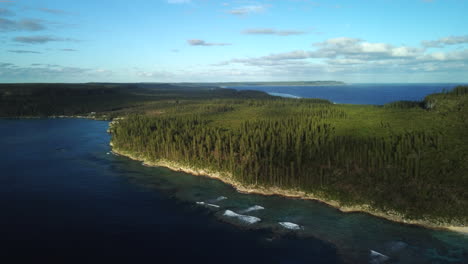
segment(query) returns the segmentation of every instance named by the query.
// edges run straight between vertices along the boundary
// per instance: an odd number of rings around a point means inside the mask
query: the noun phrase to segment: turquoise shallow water
[[[432,230],[420,227],[399,224],[365,214],[359,213],[342,213],[335,209],[318,202],[280,197],[238,193],[231,187],[217,180],[175,172],[162,168],[138,168],[139,162],[132,161],[132,167],[139,172],[135,177],[133,181],[146,185],[151,185],[155,188],[170,189],[171,195],[179,200],[188,202],[214,212],[214,216],[224,222],[231,223],[242,228],[253,229],[270,229],[274,231],[272,238],[292,233],[299,237],[312,237],[335,244],[339,253],[346,259],[356,260],[360,263],[371,262],[369,258],[372,250],[383,254],[391,258],[386,263],[468,263],[468,236],[452,232]],[[250,211],[244,215],[259,217],[261,221],[253,224],[229,217],[224,216],[225,209],[240,213],[255,205],[262,206],[263,210]],[[288,230],[281,226],[278,222],[291,222],[300,226],[299,230]],[[163,180],[159,178],[147,177],[157,171],[163,176]],[[218,207],[202,205],[195,203],[200,201],[217,205]],[[220,197],[226,197],[226,199],[215,199]],[[125,159],[123,156],[116,159]]]
[[[105,133],[108,123],[88,120],[66,119],[62,120],[0,120],[1,171],[0,182],[0,206],[3,210],[0,220],[1,243],[0,256],[11,256],[21,252],[40,260],[48,259],[52,256],[59,260],[70,260],[69,256],[91,255],[93,260],[101,259],[128,262],[149,262],[155,258],[172,258],[173,262],[201,261],[208,263],[278,263],[468,263],[468,236],[448,231],[439,231],[399,224],[360,213],[346,214],[318,202],[280,197],[237,193],[232,187],[213,179],[176,172],[163,168],[144,167],[140,162],[110,154],[109,135]],[[226,216],[226,210],[253,218]],[[280,222],[288,226],[297,229],[286,229]],[[261,220],[252,224],[245,220]]]

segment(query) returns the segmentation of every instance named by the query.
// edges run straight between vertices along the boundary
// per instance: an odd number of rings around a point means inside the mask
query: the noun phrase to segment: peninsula
[[[430,95],[420,102],[400,101],[381,106],[363,105],[342,105],[319,99],[292,99],[276,97],[257,91],[239,91],[209,86],[184,86],[169,84],[93,84],[76,85],[0,85],[0,115],[7,117],[55,116],[86,115],[93,118],[116,119],[110,127],[114,152],[154,165],[217,178],[236,187],[240,191],[249,193],[274,194],[319,200],[345,211],[361,211],[396,221],[423,225],[434,228],[455,228],[466,232],[468,221],[468,198],[466,190],[468,183],[468,86],[459,86],[449,91]]]

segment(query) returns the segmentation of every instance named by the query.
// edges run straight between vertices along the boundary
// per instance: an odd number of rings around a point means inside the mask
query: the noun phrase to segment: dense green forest
[[[267,187],[279,187],[304,191],[326,199],[338,201],[344,205],[368,204],[382,211],[396,211],[412,219],[426,218],[457,223],[468,223],[468,114],[468,86],[460,86],[448,91],[427,96],[422,102],[398,101],[381,106],[363,105],[337,105],[321,99],[291,99],[276,97],[258,91],[242,91],[199,85],[141,83],[137,84],[90,83],[86,84],[0,84],[0,117],[65,116],[85,115],[90,117],[110,119],[125,116],[112,129],[112,142],[117,149],[135,154],[151,161],[168,160],[189,166],[223,172],[233,175],[235,180],[245,185]]]
[[[259,99],[221,99],[199,100],[162,101],[154,102],[141,109],[140,113],[128,116],[112,128],[112,143],[116,148],[153,161],[164,159],[195,167],[230,173],[239,182],[247,185],[269,187],[276,186],[318,194],[327,199],[336,200],[345,205],[368,204],[382,211],[395,210],[410,219],[428,219],[468,224],[468,139],[468,87],[462,86],[446,92],[427,96],[423,102],[400,101],[382,106],[356,105],[335,105],[325,100],[315,99],[291,99],[267,97]]]
[[[117,116],[128,114],[134,112],[136,108],[141,107],[152,101],[194,99],[227,98],[257,98],[268,97],[264,93],[252,91],[238,91],[231,89],[224,89],[200,86],[194,87],[166,84],[155,84],[145,83],[127,84],[105,83],[90,83],[86,84],[0,84],[0,117],[60,116],[88,115],[95,111],[99,117],[108,119]]]

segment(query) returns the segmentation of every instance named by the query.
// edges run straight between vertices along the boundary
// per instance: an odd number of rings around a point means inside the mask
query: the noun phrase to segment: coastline
[[[179,163],[166,160],[160,160],[156,162],[151,162],[144,158],[123,150],[117,148],[110,142],[113,153],[122,156],[138,161],[142,162],[144,166],[155,167],[164,167],[174,171],[182,172],[194,175],[207,177],[219,180],[234,187],[238,192],[248,194],[256,194],[268,196],[276,195],[284,197],[318,201],[336,209],[344,213],[364,213],[391,221],[403,224],[421,226],[427,228],[439,230],[448,230],[463,234],[468,236],[468,226],[458,226],[451,224],[438,224],[425,220],[410,220],[406,219],[400,214],[396,212],[386,212],[375,209],[368,205],[343,206],[338,201],[325,199],[311,193],[307,193],[303,191],[295,190],[291,190],[275,187],[264,187],[244,185],[233,179],[231,174],[204,169],[200,169],[183,165]]]
[[[0,119],[64,119],[71,118],[82,119],[86,119],[98,121],[109,121],[113,119],[105,115],[101,116],[89,115],[52,115],[50,116],[12,116],[0,117]]]

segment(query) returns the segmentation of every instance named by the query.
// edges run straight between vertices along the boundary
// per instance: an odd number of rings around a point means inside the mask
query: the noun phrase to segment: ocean
[[[429,229],[396,223],[361,213],[343,213],[320,202],[280,197],[238,193],[230,186],[216,180],[161,168],[144,167],[140,162],[112,154],[109,145],[108,122],[79,119],[26,119],[20,120],[0,120],[0,254],[1,259],[14,261],[4,263],[254,263],[468,263],[468,236],[453,232]]]
[[[338,104],[365,104],[382,105],[390,102],[402,100],[416,101],[423,100],[428,94],[440,92],[446,89],[450,89],[461,84],[432,83],[427,84],[352,84],[337,86],[240,86],[226,87],[241,90],[257,90],[266,92],[278,96],[297,98],[317,98],[326,99]]]

